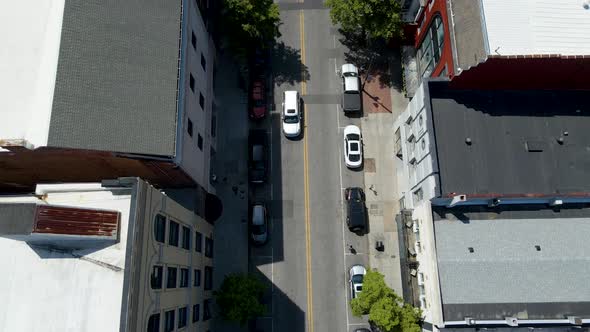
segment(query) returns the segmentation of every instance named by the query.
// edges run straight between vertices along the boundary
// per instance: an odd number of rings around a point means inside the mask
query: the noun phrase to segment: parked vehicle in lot
[[[344,128],[344,157],[345,163],[348,168],[357,168],[361,167],[363,162],[362,145],[362,137],[360,128],[353,125],[349,125]]]
[[[266,84],[265,79],[263,75],[259,75],[254,77],[253,77],[250,88],[249,103],[249,116],[251,119],[258,120],[264,118],[266,114],[267,105],[266,98],[265,88]]]
[[[262,245],[266,243],[268,239],[268,220],[267,211],[265,205],[261,203],[255,203],[251,209],[251,217],[250,230],[251,238],[252,242],[256,245]]]
[[[367,328],[360,328],[358,329],[357,329],[353,332],[371,332],[371,330]]]
[[[345,189],[345,197],[347,204],[347,220],[346,218],[347,225],[350,231],[359,234],[367,231],[367,223],[365,201],[365,196],[364,192],[361,188],[357,187],[350,187]]]
[[[362,289],[364,276],[366,275],[366,270],[364,266],[360,265],[353,265],[349,271],[349,282],[351,294],[351,299],[357,298]]]
[[[283,93],[282,114],[282,124],[283,132],[286,137],[293,138],[298,137],[301,133],[301,124],[302,116],[300,108],[300,99],[298,91],[286,91]]]
[[[266,132],[262,130],[252,130],[249,134],[249,139],[249,178],[251,183],[265,183],[267,176],[268,163],[267,156],[268,144]]]
[[[357,67],[352,64],[342,64],[341,74],[343,90],[343,94],[341,104],[342,108],[345,113],[349,113],[360,112],[362,106],[360,88],[360,81]]]

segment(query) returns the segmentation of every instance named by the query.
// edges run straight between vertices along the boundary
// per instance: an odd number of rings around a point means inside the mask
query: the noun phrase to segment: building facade
[[[136,178],[123,178],[100,183],[88,183],[49,185],[38,185],[34,195],[0,196],[0,244],[3,254],[0,262],[3,272],[0,293],[4,299],[0,306],[6,314],[0,318],[0,329],[10,331],[160,331],[207,330],[212,312],[212,285],[213,253],[212,226],[144,181]]]
[[[0,188],[30,190],[38,183],[92,181],[123,176],[139,176],[158,186],[179,187],[197,186],[207,193],[214,190],[210,183],[210,160],[216,149],[216,121],[213,85],[215,62],[215,47],[202,13],[208,9],[206,0],[198,2],[188,0],[105,3],[94,1],[57,0],[53,1],[38,1],[34,4],[2,3],[2,12],[11,13],[1,24],[2,38],[10,47],[2,54],[3,72],[0,84],[6,96],[0,103],[0,164],[5,171],[0,174]]]

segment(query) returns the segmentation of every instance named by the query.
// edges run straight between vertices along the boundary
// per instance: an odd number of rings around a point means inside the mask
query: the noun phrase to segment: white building
[[[141,176],[156,185],[179,186],[201,185],[205,191],[213,191],[209,179],[210,156],[216,152],[216,121],[213,92],[215,48],[196,1],[183,0],[163,1],[154,0],[109,2],[66,0],[34,1],[10,1],[1,3],[0,37],[4,46],[0,56],[0,88],[4,92],[0,104],[0,152],[0,162],[7,164],[6,171],[0,175],[0,187],[21,186],[31,188],[38,182],[67,181],[92,181],[121,176]],[[199,1],[199,5],[207,7],[206,1]],[[72,173],[68,166],[78,169]]]
[[[136,178],[122,178],[101,183],[38,185],[34,195],[0,196],[0,268],[3,272],[0,277],[0,331],[153,331],[208,330],[212,307],[212,226],[144,181]]]
[[[590,303],[575,275],[590,272],[578,270],[590,257],[586,242],[575,233],[576,228],[582,233],[589,226],[590,206],[590,178],[587,174],[587,166],[590,162],[589,105],[583,91],[547,90],[543,91],[485,90],[459,90],[449,85],[449,80],[425,80],[405,110],[394,122],[393,129],[396,135],[396,182],[406,232],[408,273],[406,285],[412,298],[405,298],[423,309],[427,330],[490,327],[566,328],[590,324]]]

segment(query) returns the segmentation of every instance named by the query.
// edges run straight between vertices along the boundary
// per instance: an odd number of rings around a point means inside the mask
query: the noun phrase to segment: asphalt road
[[[358,236],[348,231],[344,221],[343,189],[350,186],[363,186],[363,172],[345,169],[343,158],[343,128],[350,123],[360,126],[360,119],[345,117],[339,107],[341,81],[338,75],[339,68],[343,63],[344,50],[340,44],[338,31],[331,23],[328,9],[324,8],[322,0],[308,0],[303,3],[278,1],[282,22],[280,39],[272,60],[273,87],[275,107],[265,125],[271,142],[271,167],[269,184],[256,188],[253,200],[266,201],[271,217],[271,234],[269,243],[262,247],[252,249],[250,254],[252,269],[268,282],[269,290],[266,300],[270,310],[255,323],[262,331],[352,331],[356,328],[366,326],[366,319],[352,317],[349,307],[348,269],[354,264],[368,265],[368,244],[365,236]],[[282,95],[284,90],[298,90],[302,96],[305,125],[302,137],[297,140],[289,140],[282,136],[280,118]],[[349,251],[350,244],[356,251],[356,255]]]

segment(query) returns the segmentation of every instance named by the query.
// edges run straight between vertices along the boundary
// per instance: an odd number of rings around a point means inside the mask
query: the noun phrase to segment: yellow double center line
[[[312,274],[311,265],[312,261],[311,252],[311,226],[309,208],[309,197],[308,154],[308,129],[306,124],[307,122],[307,114],[305,114],[303,118],[303,130],[305,131],[303,140],[304,164],[304,190],[305,200],[304,204],[305,208],[306,258],[307,295],[307,316],[308,332],[314,332],[313,317],[313,299]],[[302,63],[301,73],[302,77],[301,86],[301,94],[306,95],[307,91],[307,87],[305,79],[305,48],[304,13],[302,9],[299,16],[300,22],[301,63]],[[307,109],[305,109],[305,113],[307,113]]]

